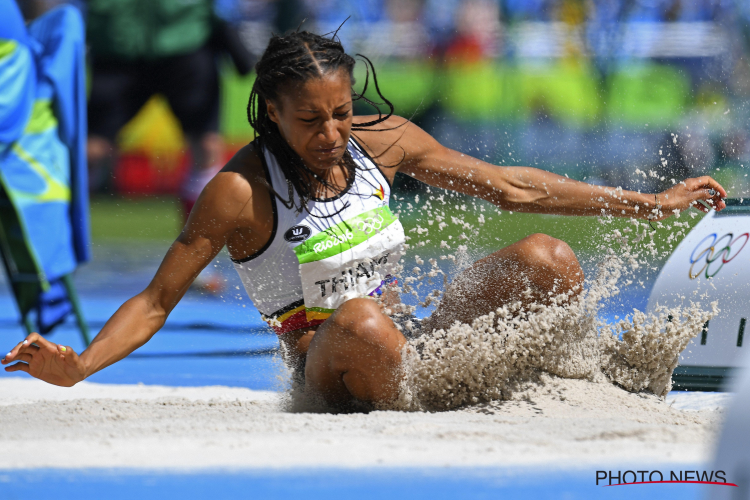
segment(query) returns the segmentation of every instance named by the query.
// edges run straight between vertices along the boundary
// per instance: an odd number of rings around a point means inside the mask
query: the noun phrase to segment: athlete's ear
[[[277,123],[275,124],[280,125],[279,108],[270,100],[266,98],[266,103],[267,111],[268,115],[272,122]]]

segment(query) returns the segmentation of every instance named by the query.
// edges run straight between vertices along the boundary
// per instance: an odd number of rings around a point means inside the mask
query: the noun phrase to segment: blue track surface
[[[595,471],[584,472],[578,471],[564,472],[541,469],[510,470],[477,468],[457,468],[365,469],[257,470],[181,472],[140,471],[131,469],[87,470],[46,469],[15,471],[0,471],[0,497],[6,500],[25,500],[29,498],[54,498],[58,500],[78,500],[82,498],[105,498],[109,500],[153,499],[240,498],[282,499],[303,498],[307,500],[349,498],[360,500],[392,498],[416,500],[527,498],[536,500],[555,499],[623,499],[697,500],[710,493],[711,489],[729,487],[680,484],[634,485],[607,487],[595,485]]]
[[[277,355],[278,343],[276,336],[262,323],[256,309],[244,309],[212,298],[204,299],[187,299],[177,306],[164,329],[157,333],[151,341],[124,360],[90,377],[90,382],[126,384],[136,383],[182,386],[223,385],[245,387],[262,390],[276,390],[280,388],[278,377],[282,368]],[[94,334],[128,297],[83,297],[84,311]],[[15,306],[8,295],[0,295],[0,341],[7,350],[25,335],[17,322]],[[80,353],[84,346],[75,324],[70,321],[56,329],[49,339],[57,343],[70,346]],[[27,376],[21,373],[10,374],[3,372],[1,376]]]
[[[245,387],[261,390],[280,390],[279,376],[283,368],[278,357],[278,338],[262,321],[258,312],[248,300],[236,274],[227,261],[220,260],[218,271],[227,278],[225,291],[218,296],[205,295],[192,291],[175,307],[164,328],[145,345],[125,359],[89,378],[90,382],[125,384],[139,383],[161,385],[188,386],[220,385]],[[85,316],[93,337],[125,301],[143,289],[151,279],[165,250],[161,248],[136,249],[130,249],[121,255],[122,249],[117,247],[97,247],[94,261],[78,270],[75,279]],[[5,284],[0,284],[0,348],[8,349],[26,335],[18,322],[18,312]],[[66,323],[57,328],[48,337],[51,341],[72,347],[79,353],[84,347],[73,318],[69,317]],[[8,374],[0,371],[0,376],[27,376],[22,373]]]

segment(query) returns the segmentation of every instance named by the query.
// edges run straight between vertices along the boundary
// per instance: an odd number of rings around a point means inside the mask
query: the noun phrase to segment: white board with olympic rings
[[[701,333],[691,341],[680,357],[679,364],[683,366],[706,367],[737,367],[743,352],[750,350],[750,254],[750,206],[740,200],[727,200],[727,208],[719,213],[711,211],[685,238],[677,247],[662,269],[655,283],[648,301],[648,310],[653,311],[657,305],[673,306],[683,304],[688,305],[690,300],[699,301],[707,307],[710,302],[717,300],[720,313],[708,322]]]

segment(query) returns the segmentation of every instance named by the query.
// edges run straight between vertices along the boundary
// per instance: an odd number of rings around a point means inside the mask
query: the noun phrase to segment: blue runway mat
[[[215,297],[201,297],[194,294],[182,301],[171,314],[165,326],[145,345],[125,359],[88,378],[90,382],[125,384],[140,383],[158,385],[189,386],[217,385],[238,386],[261,390],[281,390],[280,376],[283,370],[278,354],[278,338],[262,321],[256,309],[249,305],[244,308],[241,300],[225,301]],[[124,295],[103,294],[98,297],[93,289],[81,296],[85,315],[93,334],[97,333],[107,320],[129,297]],[[26,335],[18,323],[17,311],[11,297],[0,293],[0,340],[2,348],[9,349]],[[71,318],[47,337],[51,342],[70,346],[80,354],[84,346],[73,319]],[[28,376],[23,373],[8,374],[3,371],[0,376]]]
[[[197,328],[230,331],[254,331],[271,333],[271,331],[261,319],[257,310],[246,300],[246,304],[223,300],[212,297],[205,298],[187,297],[178,304],[168,318],[165,328]],[[124,294],[119,296],[106,296],[102,297],[82,295],[81,299],[84,315],[91,328],[98,331],[104,324],[130,296]],[[19,325],[18,312],[11,296],[0,290],[0,328],[15,327]],[[69,325],[75,325],[74,320],[71,315],[65,322]]]
[[[145,345],[123,360],[91,376],[87,381],[101,383],[130,384],[141,383],[153,385],[192,386],[216,385],[237,386],[260,390],[281,390],[280,377],[284,369],[278,354],[278,340],[273,333],[250,333],[197,329],[173,328],[160,331]],[[60,328],[50,337],[51,341],[70,346],[77,352],[83,351],[83,344],[77,330],[71,324]],[[11,347],[24,336],[19,328],[0,327],[0,341],[6,349]],[[9,374],[3,371],[0,376],[28,376],[20,372]]]
[[[53,498],[60,500],[87,498],[106,498],[110,500],[150,499],[245,498],[279,499],[302,498],[306,500],[348,498],[360,500],[394,498],[414,500],[528,498],[536,500],[555,499],[575,500],[600,499],[627,499],[698,500],[711,493],[711,488],[726,488],[730,486],[682,484],[653,484],[606,487],[595,485],[595,471],[552,471],[541,468],[520,470],[477,468],[418,468],[274,470],[167,472],[126,469],[84,470],[72,469],[0,470],[0,497],[7,500],[20,500],[30,498]]]

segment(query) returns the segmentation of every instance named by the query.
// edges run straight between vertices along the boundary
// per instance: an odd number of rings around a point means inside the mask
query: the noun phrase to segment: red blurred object
[[[445,59],[450,62],[456,61],[467,62],[475,62],[483,60],[485,57],[483,45],[477,37],[460,35],[455,37],[446,49],[445,54]]]
[[[191,157],[189,153],[167,159],[162,159],[157,163],[150,155],[140,152],[121,153],[114,168],[113,177],[113,182],[116,193],[129,196],[178,195],[183,184],[189,175],[191,167]],[[224,163],[228,162],[231,158],[245,144],[228,144]]]
[[[123,195],[134,196],[177,194],[190,170],[190,156],[186,154],[157,165],[149,156],[143,153],[134,152],[121,154],[113,172],[114,187],[116,192]]]

